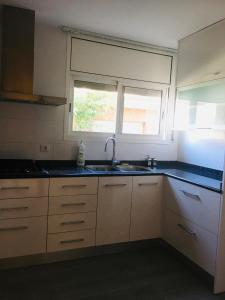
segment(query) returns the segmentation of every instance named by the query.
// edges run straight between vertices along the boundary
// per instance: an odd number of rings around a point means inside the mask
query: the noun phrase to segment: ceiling
[[[225,0],[4,0],[0,0],[0,4],[6,4],[33,9],[36,11],[36,18],[38,22],[43,22],[58,26],[64,25],[74,27],[80,29],[113,36],[172,48],[176,48],[178,40],[192,33],[224,18],[225,18]]]

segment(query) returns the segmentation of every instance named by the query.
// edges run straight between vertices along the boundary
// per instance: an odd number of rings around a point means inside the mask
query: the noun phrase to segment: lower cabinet
[[[120,176],[118,177],[103,177],[99,178],[98,202],[97,215],[96,242],[97,245],[110,244],[124,242],[129,241],[130,237],[130,226],[131,204],[132,182],[132,176]]]
[[[161,198],[162,190],[162,176],[138,176],[133,178],[132,206],[131,213],[131,221],[130,236],[130,240],[139,240],[155,238],[159,238],[161,235],[162,208],[162,196]]]
[[[15,219],[10,219],[0,220],[0,258],[7,258],[12,257],[29,255],[41,253],[46,253],[46,243],[47,221],[47,216],[42,216],[40,217],[21,218]]]
[[[164,238],[173,246],[179,251],[186,256],[192,260],[201,267],[213,276],[215,273],[215,264],[217,245],[217,235],[203,229],[197,225],[178,215],[166,209],[165,218],[165,234]]]

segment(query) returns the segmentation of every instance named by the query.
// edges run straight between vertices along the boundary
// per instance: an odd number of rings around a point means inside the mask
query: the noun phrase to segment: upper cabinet
[[[217,79],[225,77],[225,20],[217,23],[200,31],[189,36],[179,41],[178,58],[177,81],[177,87],[182,87],[194,84]]]
[[[160,53],[154,53],[147,51],[135,49],[129,47],[114,45],[102,42],[97,42],[73,37],[71,47],[71,58],[70,65],[71,71],[85,72],[88,73],[104,75],[129,79],[140,80],[150,82],[162,83],[169,85],[171,82],[171,69],[173,56]]]

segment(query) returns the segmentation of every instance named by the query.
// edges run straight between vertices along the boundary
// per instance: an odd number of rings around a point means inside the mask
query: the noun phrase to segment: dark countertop
[[[158,168],[152,169],[148,171],[94,171],[83,168],[77,168],[74,161],[36,161],[36,162],[25,160],[0,160],[0,178],[34,178],[69,177],[79,177],[102,176],[140,176],[165,175],[171,177],[220,193],[222,193],[222,171],[206,168],[178,162],[159,162]],[[90,161],[86,164],[108,164],[111,162],[99,161]],[[143,165],[147,163],[143,161],[130,161],[130,164]]]

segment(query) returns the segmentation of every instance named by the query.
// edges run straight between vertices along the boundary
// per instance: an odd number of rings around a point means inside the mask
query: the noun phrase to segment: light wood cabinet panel
[[[178,250],[196,263],[209,273],[213,275],[215,274],[215,264],[217,244],[217,235],[209,232],[203,229],[191,222],[182,217],[167,210],[166,212],[165,219],[164,228],[165,226],[164,236],[167,242],[168,242]]]
[[[34,198],[10,199],[0,200],[0,219],[15,218],[27,217],[36,216],[42,216],[47,215],[48,209],[48,197],[37,197],[39,198]]]
[[[161,235],[161,225],[162,217],[161,219],[162,211],[161,199],[162,189],[162,178],[158,176],[138,176],[133,178],[133,185],[132,202],[131,219],[130,240],[138,240],[154,238],[159,238]]]
[[[45,179],[38,179],[34,178],[36,179],[1,179],[0,182],[0,199],[15,198],[35,197],[48,196],[49,179],[43,178]]]
[[[46,244],[47,222],[47,217],[41,216],[43,217],[38,217],[24,218],[14,219],[0,220],[0,258],[4,258],[37,254],[46,252]]]
[[[49,215],[60,214],[72,213],[83,212],[96,211],[97,207],[97,195],[75,195],[71,196],[61,196],[49,197]]]
[[[68,177],[66,178],[51,178],[50,181],[50,185],[49,194],[50,196],[67,195],[96,194],[97,194],[98,182],[98,178],[96,177],[78,177],[76,178],[72,177]]]
[[[208,190],[194,185],[171,178],[166,178],[165,189],[164,193],[166,202],[167,209],[169,209],[195,223],[201,227],[211,232],[216,234],[218,233],[219,225],[220,211],[221,203],[220,194]]]
[[[140,80],[159,83],[170,84],[171,76],[171,70],[173,58],[171,55],[167,55],[149,52],[124,47],[101,43],[91,41],[82,39],[72,38],[71,61],[71,70],[96,74]]]
[[[225,38],[224,40],[225,32],[225,22],[224,20],[189,36],[179,41],[178,56],[177,85],[181,87],[198,83],[225,77]]]
[[[52,233],[63,232],[81,230],[88,229],[92,229],[96,227],[96,213],[94,212],[90,212],[88,213],[81,213],[71,214],[57,215],[49,216],[48,219],[48,233]]]
[[[97,213],[96,245],[110,244],[124,242],[129,241],[130,222],[131,204],[132,181],[132,177],[126,177],[121,176],[119,177],[105,177],[99,178],[98,206]]]
[[[69,232],[62,233],[50,234],[48,236],[47,248],[47,252],[52,252],[68,250],[81,248],[94,246],[95,244],[95,230],[81,230],[83,231]]]

